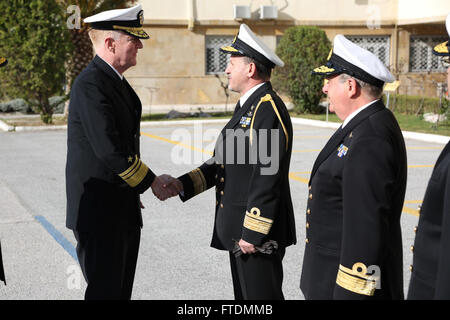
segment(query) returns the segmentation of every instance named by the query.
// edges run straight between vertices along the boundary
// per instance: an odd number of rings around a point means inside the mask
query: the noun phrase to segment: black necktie
[[[239,103],[237,103],[234,111],[234,115],[237,111],[238,113],[239,108],[240,110],[241,104],[240,106],[240,101],[237,102]]]

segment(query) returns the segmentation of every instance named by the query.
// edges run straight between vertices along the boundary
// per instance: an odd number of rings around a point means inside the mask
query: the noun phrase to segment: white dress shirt
[[[265,82],[264,82],[255,86],[250,89],[239,99],[240,103],[240,107],[242,107],[246,101],[258,88],[262,86]]]
[[[342,124],[341,128],[344,128],[350,121],[352,119],[359,113],[371,105],[379,100],[379,99],[372,101],[365,105],[359,108],[348,116],[344,121]]]

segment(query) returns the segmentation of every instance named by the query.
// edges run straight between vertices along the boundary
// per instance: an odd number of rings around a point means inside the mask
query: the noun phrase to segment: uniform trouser
[[[0,246],[0,280],[4,282],[6,286],[6,282],[3,266],[2,258],[1,247],[1,243]]]
[[[85,294],[85,300],[131,299],[133,285],[140,241],[140,226],[130,230],[110,230],[86,232],[81,232],[73,231],[78,244],[76,249],[79,262],[85,279],[87,283],[87,288]]]
[[[235,300],[284,300],[284,296],[282,291],[283,273],[282,262],[285,252],[285,248],[279,248],[277,251],[271,254],[256,253],[252,254],[243,254],[236,258],[230,251],[230,260]]]

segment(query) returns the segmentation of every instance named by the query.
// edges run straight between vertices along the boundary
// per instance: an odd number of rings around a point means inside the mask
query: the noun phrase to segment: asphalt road
[[[0,299],[83,299],[85,283],[75,257],[75,240],[72,232],[65,228],[65,182],[64,173],[66,154],[66,130],[52,131],[0,132],[0,236],[7,282],[7,286],[0,284]],[[229,266],[228,253],[209,247],[213,225],[215,199],[214,188],[184,203],[176,197],[160,203],[149,190],[143,195],[142,201],[145,206],[141,244],[132,299],[187,299],[234,299]],[[142,127],[141,147],[142,159],[158,174],[167,173],[178,176],[192,169],[208,159],[213,148],[215,139],[224,122],[206,124],[177,124]],[[314,160],[335,129],[300,125],[294,125],[294,141],[291,165],[291,191],[295,210],[298,244],[287,249],[284,261],[284,298],[291,300],[304,299],[299,287],[305,236],[305,208],[307,196],[307,183]],[[434,164],[444,145],[407,139],[408,163],[408,183],[402,222],[403,232],[405,293],[409,283],[412,255],[409,249],[414,240],[413,228],[418,222],[417,206],[421,201]]]

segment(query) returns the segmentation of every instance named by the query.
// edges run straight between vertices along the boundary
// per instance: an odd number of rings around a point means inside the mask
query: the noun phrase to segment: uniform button
[[[412,273],[413,269],[413,265],[410,265],[409,268],[409,269]]]
[[[309,242],[309,239],[307,238],[306,237],[305,241],[308,245]]]
[[[311,211],[308,207],[307,212],[307,214],[310,215],[311,213]]]
[[[222,163],[221,168],[224,169],[224,165]]]
[[[223,203],[221,203],[220,206],[222,209],[224,207]]]
[[[418,229],[418,226],[415,226],[414,229],[415,234],[416,233]]]
[[[221,177],[220,182],[224,182],[224,179],[225,178]]]
[[[306,223],[306,228],[309,228],[310,227],[309,223]]]
[[[215,176],[216,180],[218,177],[217,173]]]
[[[410,251],[413,252],[414,252],[414,247],[412,244],[410,247]]]
[[[309,185],[308,190],[311,190],[311,186],[310,187]]]
[[[216,207],[219,203],[218,200],[217,202],[216,200]]]
[[[224,195],[224,191],[222,191],[219,193],[223,196]]]
[[[312,197],[312,193],[310,194],[309,195],[309,199],[312,199],[313,195]]]

